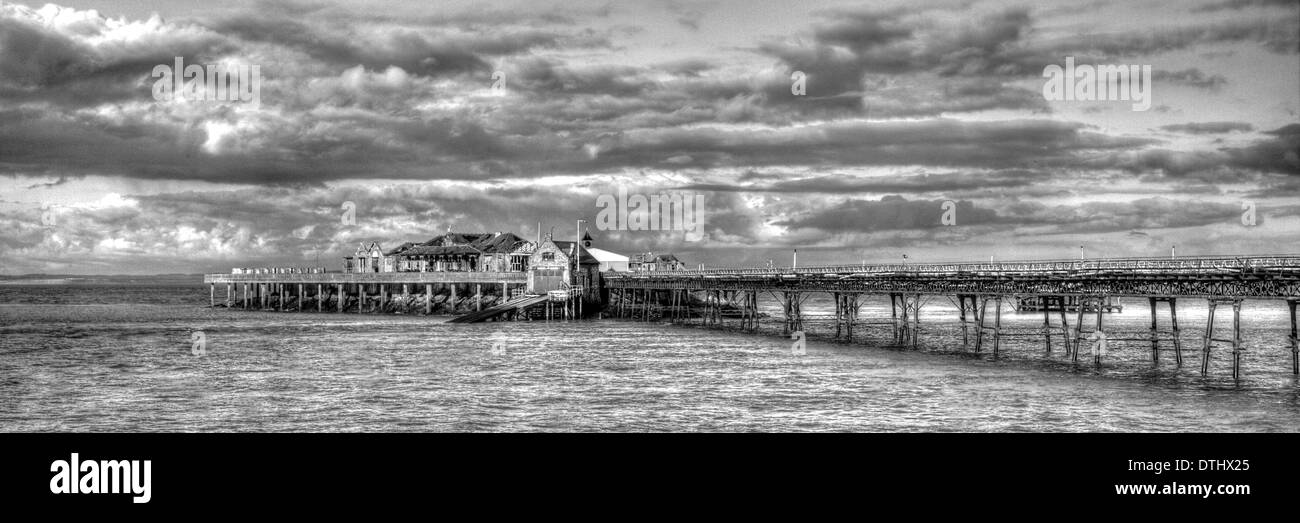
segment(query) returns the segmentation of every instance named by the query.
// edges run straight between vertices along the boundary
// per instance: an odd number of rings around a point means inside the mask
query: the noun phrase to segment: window
[[[542,253],[542,260],[545,261],[555,261],[554,252],[544,252],[546,253]]]

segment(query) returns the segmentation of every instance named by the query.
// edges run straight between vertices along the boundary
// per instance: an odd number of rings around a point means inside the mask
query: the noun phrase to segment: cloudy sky
[[[432,2],[65,1],[67,5],[0,4],[0,271],[5,274],[225,272],[232,266],[338,264],[361,241],[422,241],[449,228],[463,232],[509,230],[531,238],[541,228],[569,238],[578,219],[594,220],[601,193],[704,195],[704,239],[691,242],[682,231],[592,231],[601,247],[619,252],[675,252],[693,266],[786,263],[796,247],[802,263],[1009,259],[1091,256],[1168,256],[1172,245],[1182,254],[1300,253],[1300,2],[1288,0],[846,2],[739,0]],[[1043,96],[1045,66],[1079,64],[1152,66],[1151,110],[1134,112],[1130,101],[1048,101]],[[180,57],[188,64],[258,65],[262,80],[259,103],[155,100],[153,70]],[[942,223],[946,201],[955,202],[955,225]],[[791,93],[794,72],[803,73],[805,95]],[[345,201],[355,205],[355,225],[342,220]]]

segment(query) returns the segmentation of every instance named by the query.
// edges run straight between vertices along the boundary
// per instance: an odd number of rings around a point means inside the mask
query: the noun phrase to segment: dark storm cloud
[[[843,122],[789,129],[735,132],[712,129],[669,129],[628,133],[602,141],[598,161],[612,165],[653,164],[676,156],[690,156],[696,165],[743,165],[748,166],[789,164],[822,165],[952,165],[1000,168],[1024,166],[1038,160],[1065,158],[1078,151],[1130,148],[1151,143],[1148,139],[1112,137],[1084,130],[1082,125],[1048,120],[969,122],[942,119],[911,122]]]
[[[1086,202],[1075,205],[1047,205],[1036,202],[1010,202],[989,207],[968,201],[955,201],[955,225],[943,225],[944,200],[911,200],[895,195],[876,200],[849,200],[777,223],[795,229],[813,229],[829,235],[861,231],[902,230],[927,230],[938,231],[968,227],[1010,231],[1031,227],[1035,235],[1123,232],[1138,229],[1157,229],[1192,227],[1213,224],[1230,224],[1241,217],[1241,208],[1235,204],[1179,200],[1159,197],[1122,202]]]
[[[762,185],[690,184],[679,188],[683,190],[698,190],[728,192],[822,193],[833,194],[876,193],[923,193],[953,191],[966,191],[978,189],[1000,189],[1024,187],[1040,182],[1051,177],[1047,173],[1018,170],[1009,170],[989,173],[963,173],[896,175],[885,177],[859,178],[838,174],[783,181]]]
[[[296,50],[324,63],[336,66],[349,67],[360,64],[369,69],[382,69],[395,66],[415,75],[441,75],[491,71],[493,57],[523,53],[535,48],[603,46],[608,43],[605,38],[588,32],[565,34],[547,30],[520,28],[497,28],[492,31],[465,33],[424,29],[392,28],[368,35],[358,34],[356,28],[336,27],[308,23],[285,17],[279,18],[248,14],[217,21],[212,27],[215,31],[236,36],[247,41],[268,43]]]
[[[1177,85],[1184,85],[1214,91],[1218,90],[1228,83],[1227,79],[1221,75],[1207,75],[1198,69],[1191,68],[1178,71],[1171,71],[1157,70],[1152,73],[1152,82],[1164,82]]]
[[[867,200],[849,200],[835,206],[776,223],[794,229],[816,229],[827,233],[911,229],[930,229],[944,227],[942,220],[945,211],[945,200],[907,200],[899,195],[885,197],[877,201]],[[957,223],[968,225],[980,225],[997,221],[998,217],[993,210],[976,208],[970,201],[954,201]]]
[[[1040,76],[1044,66],[1063,63],[1066,56],[1075,57],[1078,63],[1098,63],[1222,42],[1256,42],[1277,53],[1294,53],[1300,45],[1300,21],[1263,16],[1245,20],[1229,20],[1126,33],[1085,33],[1053,37],[1035,37],[1033,11],[1026,8],[1011,8],[998,11],[975,11],[964,5],[954,9],[917,7],[907,8],[834,10],[823,14],[824,21],[811,28],[811,40],[793,39],[764,41],[758,50],[778,59],[788,70],[806,72],[809,96],[834,98],[874,91],[867,74],[898,78],[919,74],[939,77],[907,86],[910,97],[876,104],[889,110],[891,101],[901,107],[910,102],[941,99],[960,111],[991,108],[1032,109],[1040,101],[1000,85],[1007,80]],[[1191,70],[1158,73],[1163,80],[1217,90],[1227,79]],[[911,114],[937,114],[949,108],[939,106],[927,111],[915,108]],[[974,78],[974,83],[944,82],[941,78]],[[791,102],[791,96],[772,97],[774,103]],[[908,116],[906,112],[885,112],[889,115]],[[962,100],[970,94],[974,101]]]
[[[179,25],[166,32],[148,32],[162,23],[157,19],[133,23],[145,35],[119,45],[92,46],[70,36],[74,34],[80,38],[103,37],[111,28],[102,24],[88,23],[74,25],[64,31],[38,23],[26,16],[0,16],[0,100],[14,102],[51,102],[59,105],[86,106],[148,98],[150,94],[145,81],[156,64],[171,63],[177,55],[193,61],[197,58],[230,52],[237,47],[226,38],[193,25]]]
[[[1173,132],[1191,134],[1221,134],[1233,132],[1248,132],[1254,130],[1254,126],[1245,122],[1195,122],[1191,123],[1168,125],[1159,128],[1163,130]]]
[[[1278,174],[1300,175],[1300,124],[1292,124],[1282,128],[1263,133],[1273,137],[1258,140],[1244,147],[1227,147],[1214,150],[1205,149],[1192,151],[1161,149],[1110,152],[1096,158],[1084,161],[1085,165],[1095,168],[1120,168],[1133,172],[1159,171],[1172,176],[1183,176],[1200,173],[1216,172],[1226,175],[1236,174],[1236,171],[1244,170]]]
[[[1298,3],[1294,0],[1226,0],[1226,1],[1214,3],[1197,7],[1192,10],[1202,12],[1211,12],[1229,9],[1234,10],[1238,10],[1252,8],[1269,8],[1273,7],[1290,8],[1296,8]]]

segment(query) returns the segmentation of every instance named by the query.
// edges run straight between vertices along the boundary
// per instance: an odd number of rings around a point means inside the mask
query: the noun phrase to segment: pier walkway
[[[1212,349],[1217,343],[1231,346],[1233,377],[1239,377],[1242,352],[1240,319],[1241,305],[1246,299],[1285,300],[1290,310],[1291,327],[1289,339],[1293,373],[1300,374],[1300,341],[1297,337],[1296,309],[1300,296],[1300,255],[1170,258],[1121,258],[1086,260],[1052,260],[985,263],[873,264],[796,267],[733,267],[696,270],[604,273],[604,284],[610,294],[606,310],[612,316],[649,320],[653,317],[675,321],[697,319],[704,325],[722,325],[727,316],[740,330],[756,331],[760,322],[759,302],[768,296],[782,307],[783,334],[802,332],[805,317],[800,307],[811,294],[828,294],[835,303],[835,337],[852,341],[855,326],[874,322],[859,320],[862,297],[877,296],[890,299],[891,316],[876,322],[894,324],[896,341],[914,346],[925,297],[947,297],[957,306],[964,346],[982,350],[986,334],[996,356],[1004,333],[1001,323],[1003,304],[1011,305],[1020,299],[1036,299],[1043,314],[1041,334],[1050,353],[1053,336],[1059,336],[1068,356],[1077,362],[1086,342],[1092,342],[1094,362],[1100,363],[1107,336],[1104,323],[1104,304],[1116,297],[1147,299],[1151,307],[1151,325],[1148,335],[1138,340],[1150,343],[1152,361],[1159,361],[1162,340],[1171,344],[1176,362],[1181,365],[1183,357],[1177,314],[1178,298],[1206,299],[1209,317],[1201,341],[1201,373],[1208,373]],[[1231,307],[1230,335],[1225,336],[1215,322],[1217,311]],[[1169,328],[1159,328],[1157,304],[1168,304]],[[1096,314],[1091,328],[1085,323],[1090,311]],[[1067,311],[1076,313],[1074,326],[1070,325]],[[1112,337],[1109,341],[1133,341]]]

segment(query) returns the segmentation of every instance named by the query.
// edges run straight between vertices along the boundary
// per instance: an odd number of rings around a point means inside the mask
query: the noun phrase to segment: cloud
[[[671,235],[602,230],[601,241],[621,252],[680,250],[703,260],[731,255],[753,261],[795,244],[833,256],[864,254],[865,245],[944,248],[1078,241],[1068,235],[1121,235],[1126,249],[1146,248],[1126,238],[1163,242],[1161,233],[1209,238],[1236,209],[1220,200],[1256,197],[1276,225],[1295,211],[1284,202],[1300,190],[1297,125],[1276,118],[1296,109],[1285,59],[1297,55],[1297,21],[1269,2],[1228,1],[1210,14],[1192,12],[1143,26],[1110,21],[1140,21],[1158,6],[1100,2],[1059,8],[1009,7],[996,2],[921,1],[800,13],[755,6],[745,14],[762,23],[714,32],[715,3],[665,2],[660,10],[539,6],[458,11],[396,4],[382,10],[325,2],[273,2],[132,21],[70,8],[0,5],[0,174],[13,181],[0,208],[0,254],[39,269],[69,264],[218,269],[229,264],[300,263],[362,240],[413,241],[451,226],[525,232],[539,220],[561,225],[592,209],[594,195],[622,185],[650,192],[671,188],[708,195],[707,243],[689,244]],[[1162,99],[1154,112],[1135,114],[1047,104],[1040,92],[1042,68],[1069,55],[1081,63],[1155,63],[1157,81],[1187,87]],[[261,64],[261,105],[153,100],[151,68],[180,56],[189,64]],[[97,201],[102,192],[119,198],[90,207],[62,206],[58,227],[43,227],[37,211],[56,198]],[[336,223],[340,202],[353,200],[368,218],[353,229]],[[934,209],[948,199],[959,203],[960,228],[938,226]],[[792,72],[807,73],[807,96],[791,93]]]
[[[1178,71],[1157,70],[1152,73],[1152,80],[1170,83],[1177,85],[1184,85],[1212,91],[1218,91],[1229,82],[1221,75],[1207,75],[1198,69],[1191,68]]]
[[[1194,123],[1177,124],[1161,126],[1160,129],[1172,132],[1191,134],[1221,134],[1233,132],[1249,132],[1254,130],[1254,126],[1249,123],[1243,122],[1192,122]]]

